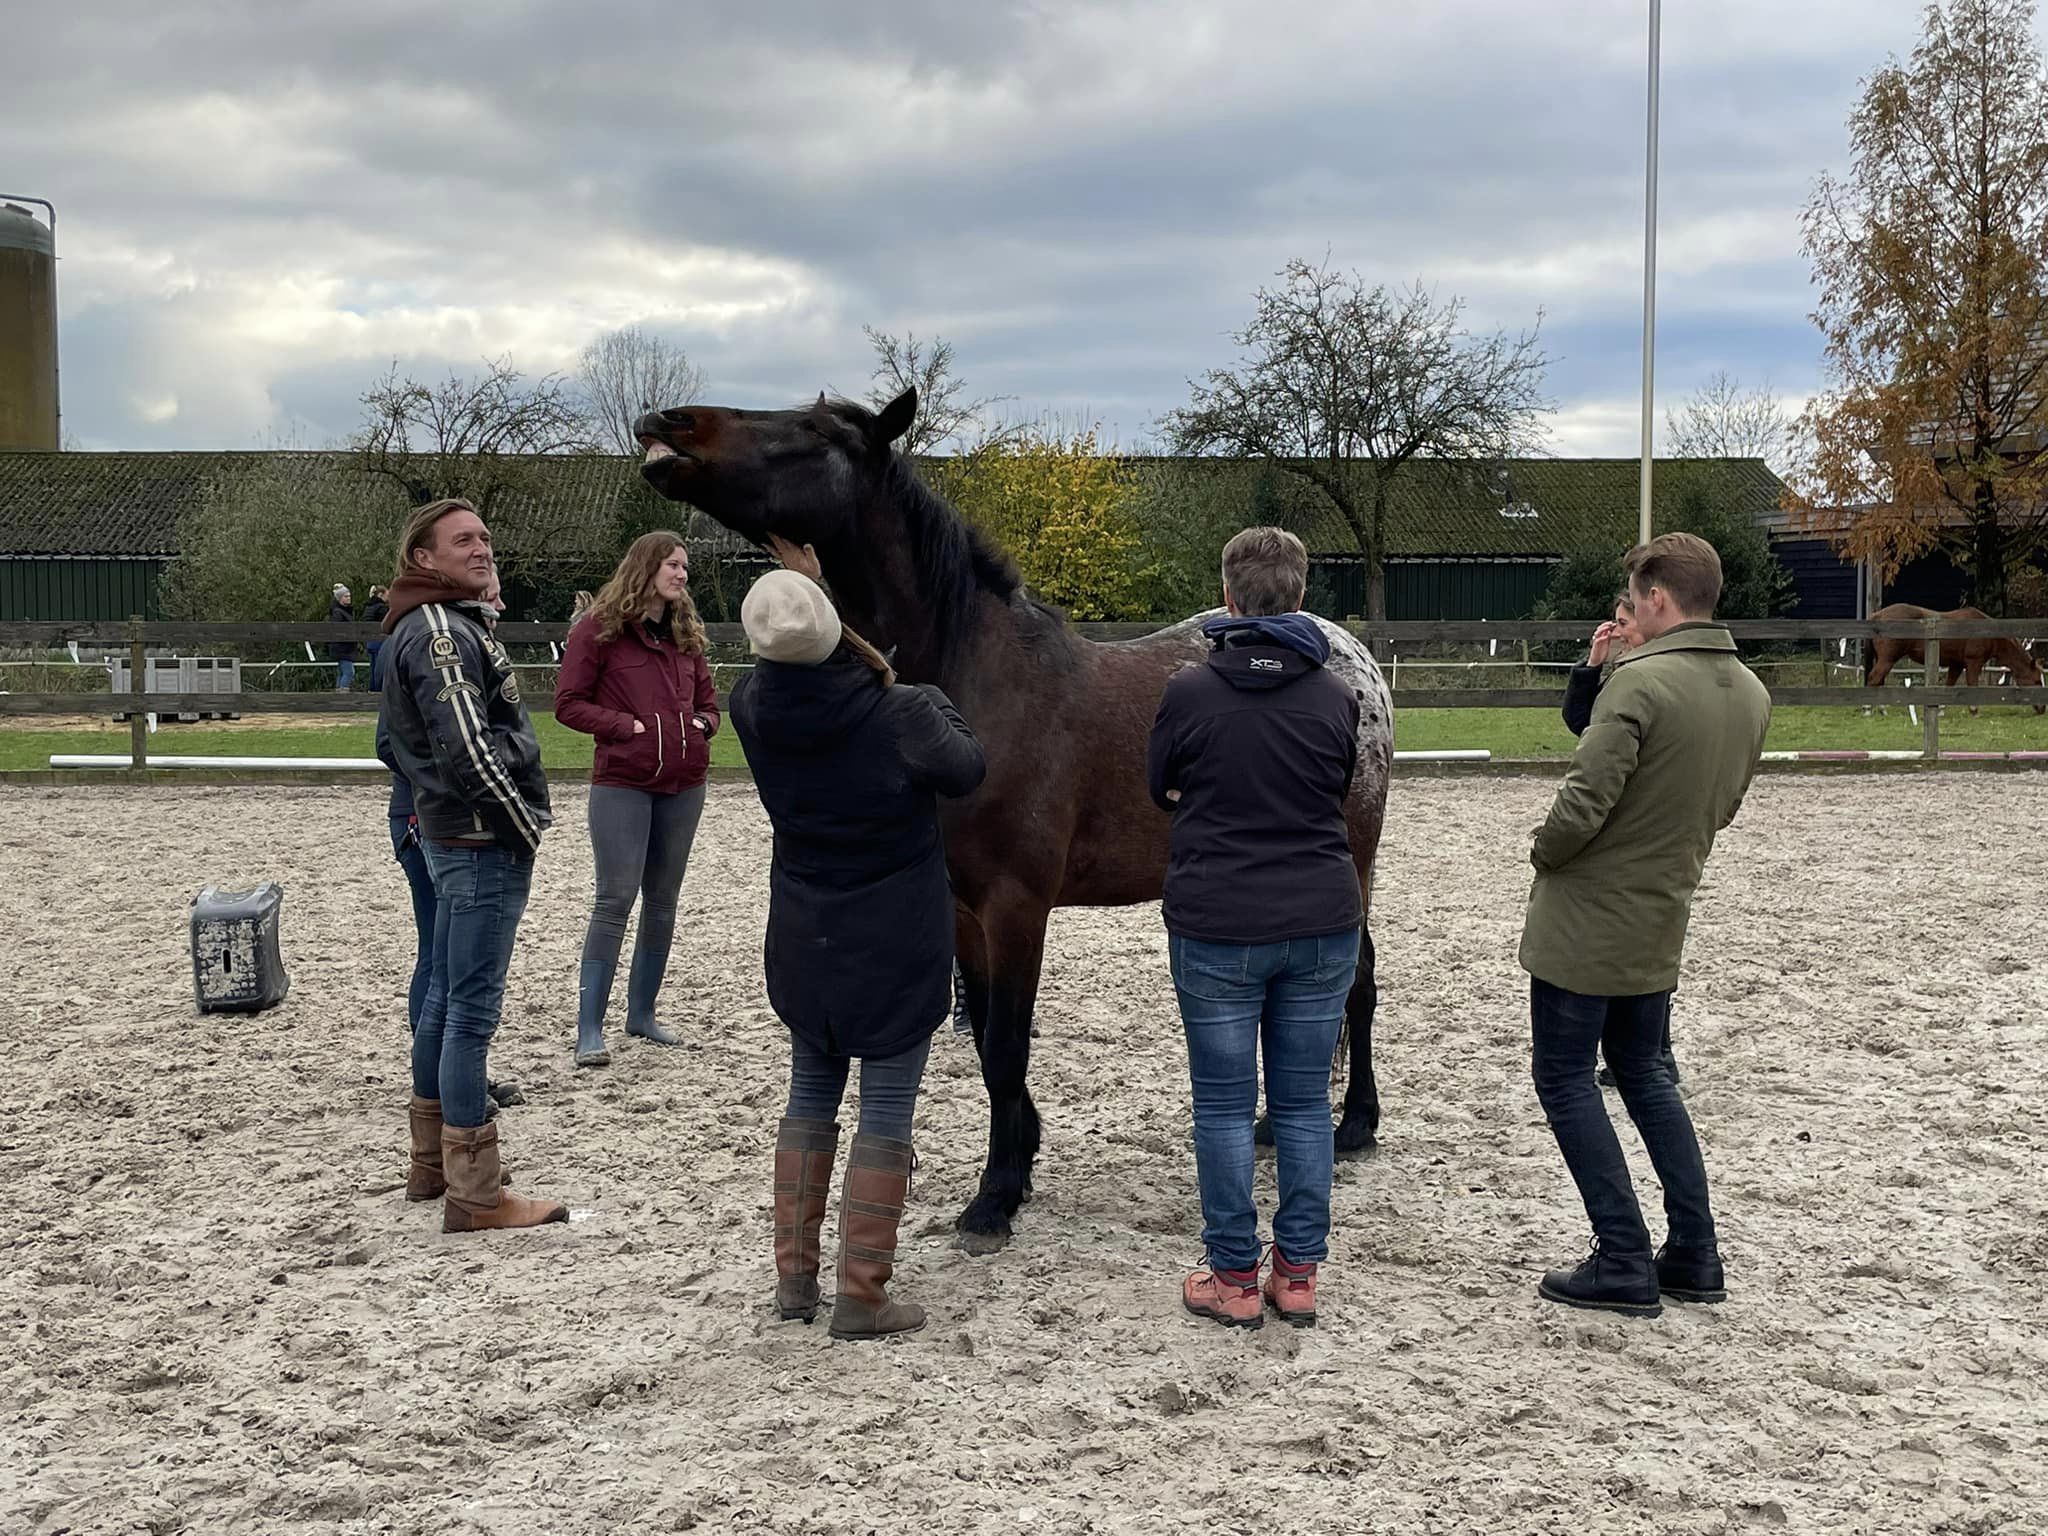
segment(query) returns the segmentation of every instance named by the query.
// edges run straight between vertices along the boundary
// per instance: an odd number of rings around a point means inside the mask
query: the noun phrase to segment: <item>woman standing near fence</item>
[[[689,556],[679,534],[658,530],[636,540],[569,635],[556,692],[556,720],[597,740],[588,815],[596,872],[596,897],[581,960],[575,1061],[580,1068],[609,1065],[603,1027],[628,917],[637,892],[642,908],[628,985],[626,1030],[632,1035],[668,1046],[682,1038],[656,1021],[655,1007],[669,957],[679,892],[705,799],[710,742],[720,722],[701,622],[688,591]]]

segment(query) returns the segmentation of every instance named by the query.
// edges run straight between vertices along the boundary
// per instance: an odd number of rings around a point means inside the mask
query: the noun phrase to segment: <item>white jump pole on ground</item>
[[[1441,750],[1397,751],[1393,754],[1394,762],[1491,762],[1491,752],[1485,749],[1446,749]]]
[[[1648,542],[1652,536],[1652,477],[1656,239],[1658,173],[1659,93],[1661,0],[1650,0],[1648,40],[1648,87],[1646,157],[1644,295],[1642,350],[1639,542]]]
[[[151,754],[148,759],[149,768],[184,769],[291,770],[389,772],[387,766],[375,758],[365,759],[317,757],[233,756],[187,756]],[[133,766],[131,755],[54,754],[49,761],[51,769],[127,769]]]

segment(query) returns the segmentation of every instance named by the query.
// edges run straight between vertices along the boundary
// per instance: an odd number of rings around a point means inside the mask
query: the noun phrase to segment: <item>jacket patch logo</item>
[[[436,698],[444,704],[460,694],[480,699],[483,697],[482,690],[475,684],[463,678],[458,678],[441,689]]]
[[[1284,671],[1284,665],[1282,661],[1272,658],[1254,657],[1249,660],[1250,671],[1259,672],[1268,672],[1277,673]]]
[[[494,639],[485,641],[486,654],[498,670],[509,677],[513,671],[513,665],[509,654],[501,644]]]
[[[501,680],[498,692],[503,700],[514,705],[522,704],[520,688],[516,675],[508,669]]]
[[[437,633],[432,636],[430,646],[430,657],[432,664],[438,667],[454,666],[458,664],[458,650],[454,638],[447,634]]]

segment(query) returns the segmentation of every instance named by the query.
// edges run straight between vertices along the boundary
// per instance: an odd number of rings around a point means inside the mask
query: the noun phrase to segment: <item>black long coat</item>
[[[764,959],[770,1003],[791,1032],[825,1054],[880,1057],[898,1054],[930,1036],[950,1009],[954,914],[937,811],[937,797],[967,795],[980,784],[986,767],[980,745],[943,693],[935,687],[881,686],[872,669],[843,650],[818,667],[759,662],[733,689],[729,710],[775,835]]]

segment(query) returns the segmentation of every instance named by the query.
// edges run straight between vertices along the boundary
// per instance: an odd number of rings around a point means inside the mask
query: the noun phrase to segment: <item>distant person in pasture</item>
[[[609,1065],[603,1027],[628,919],[637,897],[641,914],[628,981],[626,1033],[667,1047],[683,1037],[657,1020],[656,1007],[671,952],[679,894],[706,799],[711,739],[721,725],[704,629],[689,592],[689,555],[679,534],[658,530],[639,536],[568,636],[554,699],[557,721],[597,741],[587,810],[597,886],[580,965],[575,1061],[578,1068]]]
[[[487,1052],[498,1023],[517,929],[530,893],[534,860],[552,814],[538,746],[510,658],[490,632],[497,612],[488,601],[497,582],[489,532],[472,504],[450,498],[416,510],[402,537],[386,623],[389,686],[381,695],[381,721],[396,767],[411,784],[417,825],[437,899],[431,976],[413,1036],[410,1199],[444,1198],[444,1232],[523,1227],[568,1219],[566,1206],[505,1191],[497,1126],[489,1121]]]
[[[381,625],[390,607],[385,597],[385,588],[379,584],[369,587],[368,597],[360,612],[360,622]],[[371,677],[371,687],[373,691],[380,687],[379,679],[381,675],[378,664],[383,644],[381,638],[370,641],[367,648]]]
[[[1643,643],[1643,637],[1636,626],[1633,600],[1625,590],[1616,599],[1612,618],[1596,627],[1586,663],[1573,667],[1568,678],[1563,709],[1564,722],[1575,737],[1582,736],[1588,726],[1599,691],[1623,657]],[[1670,1020],[1667,1009],[1661,1057],[1675,1085],[1682,1080],[1672,1047]],[[1611,1067],[1601,1067],[1595,1079],[1603,1086],[1615,1086]]]
[[[594,594],[587,590],[578,590],[573,596],[570,618],[572,624],[581,617],[591,607],[595,600]]]
[[[1182,1285],[1185,1310],[1228,1326],[1258,1327],[1268,1307],[1296,1327],[1316,1321],[1318,1267],[1327,1255],[1334,1150],[1329,1103],[1329,1074],[1359,957],[1364,909],[1344,814],[1358,761],[1359,695],[1325,666],[1331,650],[1318,623],[1302,613],[1309,561],[1300,539],[1278,528],[1254,528],[1236,535],[1222,551],[1225,616],[1202,626],[1213,650],[1168,680],[1149,742],[1150,796],[1173,817],[1163,911],[1191,1071],[1195,1146],[1208,1266]],[[1253,1170],[1260,1055],[1279,1170],[1270,1270],[1263,1286]]]
[[[1703,1162],[1691,1120],[1661,1057],[1693,897],[1716,835],[1735,818],[1754,773],[1770,718],[1769,691],[1740,661],[1729,631],[1711,620],[1722,586],[1721,562],[1710,544],[1689,534],[1671,532],[1631,551],[1625,563],[1640,643],[1621,659],[1600,694],[1564,781],[1530,851],[1536,873],[1519,956],[1531,978],[1532,1070],[1536,1091],[1595,1231],[1592,1256],[1575,1269],[1548,1273],[1538,1287],[1543,1298],[1575,1306],[1655,1316],[1664,1297],[1719,1302],[1726,1290]],[[1603,1052],[1663,1188],[1669,1236],[1655,1256],[1622,1150],[1593,1079],[1596,1056]]]
[[[854,1057],[861,1061],[859,1128],[852,1140],[842,1192],[833,1336],[862,1339],[916,1330],[926,1322],[924,1309],[887,1296],[913,1162],[912,1118],[933,1034],[948,1014],[956,919],[938,817],[938,799],[972,793],[986,773],[982,748],[943,692],[934,686],[902,687],[881,655],[841,626],[812,551],[772,538],[769,545],[786,567],[757,580],[742,604],[742,622],[758,663],[732,689],[731,712],[774,834],[764,961],[769,1001],[792,1035],[791,1086],[774,1153],[774,1244],[779,1314],[809,1322],[820,1308],[820,1235],[839,1136],[837,1116]]]
[[[336,692],[352,691],[357,658],[357,644],[351,639],[339,639],[328,643],[327,649],[330,660],[336,664],[337,671]],[[355,619],[351,604],[351,592],[345,585],[337,584],[332,587],[328,621],[335,624],[353,624]]]

